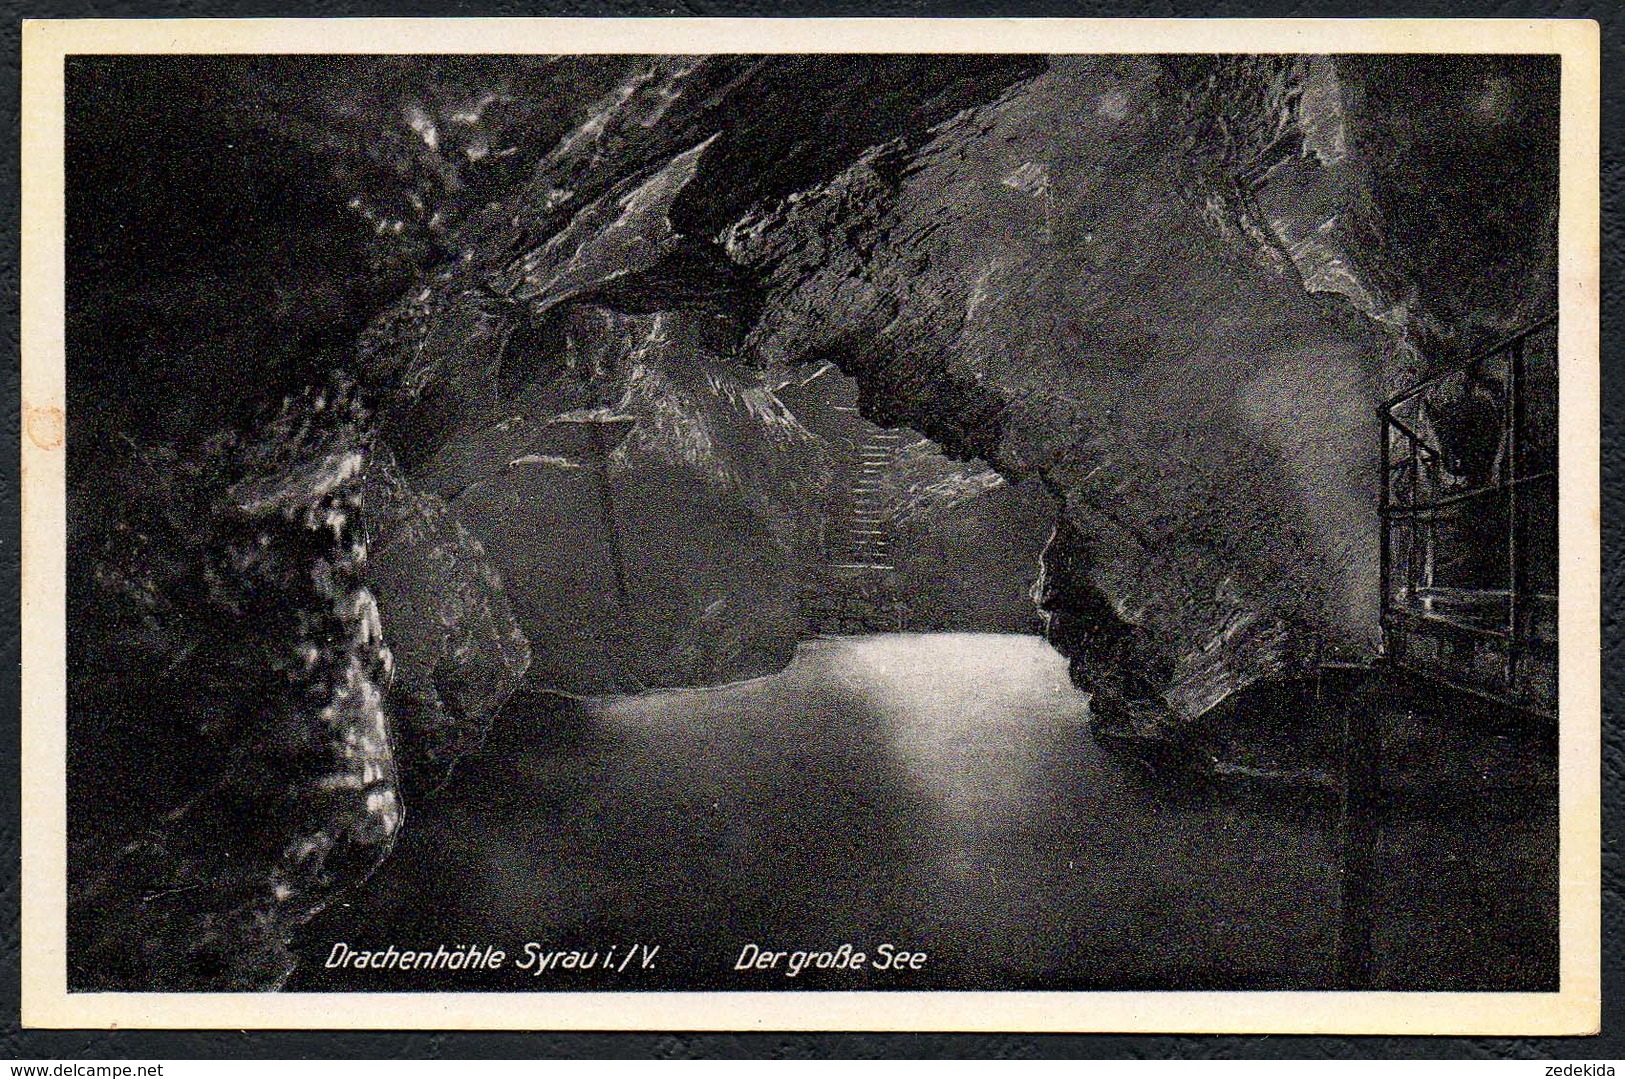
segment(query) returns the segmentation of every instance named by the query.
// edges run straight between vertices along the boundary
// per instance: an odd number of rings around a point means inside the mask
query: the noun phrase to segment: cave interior
[[[70,985],[76,989],[615,988],[590,973],[372,972],[323,964],[333,947],[656,942],[667,957],[630,988],[1554,989],[1557,981],[1556,710],[1556,60],[1515,56],[70,57],[68,69]],[[739,972],[740,948],[888,942],[933,956],[905,972]]]

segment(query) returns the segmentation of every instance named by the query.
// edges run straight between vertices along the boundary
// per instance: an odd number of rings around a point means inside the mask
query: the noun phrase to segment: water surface
[[[612,987],[1145,986],[1325,985],[1335,946],[1336,895],[1330,810],[1323,806],[1193,797],[1145,778],[1136,766],[1107,754],[1087,735],[1087,697],[1068,682],[1065,660],[1036,636],[948,633],[822,639],[803,643],[792,666],[776,676],[714,689],[662,691],[585,703],[533,697],[509,709],[493,742],[434,799],[413,807],[397,853],[366,890],[309,927],[299,988],[379,987],[597,988],[604,972],[361,975],[315,969],[337,939],[359,948],[497,943],[515,956],[524,942],[587,949],[637,942],[662,946],[654,966]],[[881,942],[930,955],[917,971],[735,973],[742,946],[819,950],[848,943],[872,956]]]

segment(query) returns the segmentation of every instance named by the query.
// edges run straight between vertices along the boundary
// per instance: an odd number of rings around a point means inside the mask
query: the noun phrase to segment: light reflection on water
[[[943,633],[924,635],[893,634],[852,639],[818,657],[827,673],[869,706],[915,789],[930,799],[945,816],[1008,825],[1026,821],[1044,800],[1037,786],[1043,754],[1056,744],[1056,732],[1080,729],[1088,718],[1088,695],[1070,684],[1066,660],[1038,637],[980,633]]]
[[[370,929],[522,940],[606,932],[667,940],[689,966],[721,963],[744,940],[800,946],[892,940],[932,950],[934,985],[1135,979],[1214,969],[1312,986],[1328,969],[1335,898],[1326,821],[1188,800],[1171,802],[1100,750],[1087,733],[1087,696],[1069,684],[1065,660],[1036,636],[949,633],[830,638],[806,642],[789,668],[775,676],[707,690],[667,690],[572,705],[562,714],[505,716],[507,729],[481,758],[465,764],[445,798],[419,807],[395,855],[354,916]]]

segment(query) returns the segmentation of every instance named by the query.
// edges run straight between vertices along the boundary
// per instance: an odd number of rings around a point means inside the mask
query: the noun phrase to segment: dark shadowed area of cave
[[[1558,967],[1555,700],[1557,61],[1513,56],[70,57],[67,68],[69,477],[69,971],[72,990],[755,989],[1555,989]],[[930,956],[909,970],[735,970],[742,949],[876,951],[881,944]],[[385,952],[503,948],[503,969],[404,969]],[[520,969],[527,942],[595,963]],[[608,970],[607,948],[660,947],[658,961]]]

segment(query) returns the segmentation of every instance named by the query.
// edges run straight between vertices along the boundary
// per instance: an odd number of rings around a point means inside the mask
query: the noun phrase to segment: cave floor
[[[311,923],[295,944],[303,962],[290,990],[417,989],[517,990],[1003,988],[1337,988],[1343,913],[1337,788],[1195,784],[1160,777],[1100,746],[1087,731],[1087,699],[1068,682],[1065,661],[1037,637],[984,634],[890,634],[806,641],[789,670],[744,684],[580,702],[537,693],[511,702],[485,751],[462,764],[445,791],[413,802],[395,855],[367,886]],[[1527,779],[1535,752],[1512,735],[1457,731],[1413,703],[1395,703],[1385,747],[1396,766],[1370,856],[1375,985],[1395,989],[1549,988],[1555,973],[1555,818],[1546,780],[1502,782],[1499,760]],[[509,955],[502,971],[416,972],[323,969],[337,941],[358,950],[492,944]],[[835,949],[846,942],[871,957],[864,970],[733,970],[746,943],[771,951]],[[586,969],[517,970],[526,944],[590,951],[659,945],[650,966]],[[874,970],[880,944],[929,956],[917,970]]]

